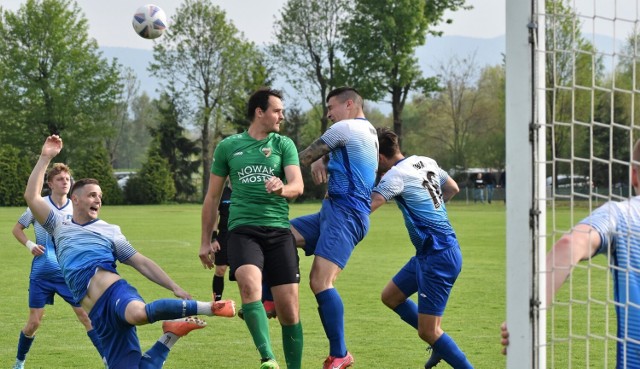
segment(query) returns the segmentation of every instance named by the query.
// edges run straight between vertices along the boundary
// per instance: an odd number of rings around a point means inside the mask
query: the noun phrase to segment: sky
[[[143,49],[152,49],[154,42],[140,38],[134,33],[131,23],[131,18],[137,7],[147,3],[143,1],[137,3],[130,0],[109,0],[105,1],[87,0],[76,0],[88,19],[90,36],[96,39],[99,45],[103,47],[125,47]],[[287,0],[210,0],[226,12],[228,17],[247,39],[261,45],[273,42],[273,24],[275,17],[280,15],[280,11]],[[438,27],[445,35],[456,36],[465,36],[481,38],[491,38],[500,36],[505,33],[505,0],[467,0],[466,4],[474,6],[473,10],[462,10],[448,14],[448,18],[452,18],[454,23]],[[182,0],[151,0],[154,4],[160,6],[170,19]],[[5,9],[15,11],[26,1],[22,0],[0,0],[0,5]]]

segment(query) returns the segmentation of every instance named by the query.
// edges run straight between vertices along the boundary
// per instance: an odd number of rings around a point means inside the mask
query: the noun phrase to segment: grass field
[[[413,253],[400,213],[395,205],[387,205],[371,216],[371,230],[364,241],[358,245],[347,267],[342,273],[336,285],[345,303],[346,338],[348,347],[356,359],[355,368],[380,368],[389,369],[422,368],[426,358],[425,345],[414,331],[381,303],[379,297],[381,289]],[[463,270],[453,290],[443,321],[443,328],[454,338],[476,368],[496,368],[505,366],[505,358],[500,354],[499,327],[505,316],[505,208],[502,202],[489,205],[450,204],[448,208],[451,220],[458,234],[464,258]],[[201,207],[197,205],[169,205],[165,206],[107,206],[102,209],[101,218],[121,226],[123,232],[138,251],[153,259],[196,299],[210,300],[212,271],[203,269],[198,258]],[[27,291],[31,255],[11,236],[11,230],[24,208],[0,208],[0,260],[4,261],[0,274],[0,369],[13,365],[18,335],[28,316]],[[229,319],[207,317],[209,325],[206,329],[194,332],[175,345],[164,368],[257,368],[258,356],[244,322],[237,318]],[[55,305],[47,308],[45,318],[27,360],[27,368],[102,368],[97,354],[71,310],[62,300],[57,299]],[[328,353],[328,343],[317,314],[315,298],[308,287],[308,275],[311,259],[301,254],[301,273],[300,303],[305,342],[303,368],[318,368]],[[121,274],[133,284],[147,301],[171,296],[169,292],[147,280],[129,267],[123,265],[119,267]],[[148,349],[161,334],[160,324],[138,327],[142,350]],[[281,344],[279,324],[271,319],[271,336],[276,356],[284,363]],[[291,217],[316,212],[319,207],[318,203],[291,206]],[[224,297],[239,300],[236,283],[226,281]]]

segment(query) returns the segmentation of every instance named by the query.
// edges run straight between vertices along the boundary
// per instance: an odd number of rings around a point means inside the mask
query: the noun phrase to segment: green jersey
[[[272,176],[280,177],[285,184],[286,182],[284,167],[291,165],[299,166],[299,159],[297,150],[293,142],[290,138],[272,132],[264,139],[259,141],[253,138],[246,132],[234,135],[220,142],[215,150],[211,170],[212,174],[223,177],[229,176],[233,190],[231,200],[228,228],[230,230],[242,225],[265,226],[284,228],[289,228],[289,207],[286,199],[266,191],[264,182]]]

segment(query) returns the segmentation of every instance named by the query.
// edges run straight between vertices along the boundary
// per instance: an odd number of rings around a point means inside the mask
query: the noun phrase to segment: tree
[[[175,190],[175,196],[174,200],[181,201],[189,200],[196,193],[196,189],[193,183],[192,175],[198,171],[199,161],[196,159],[201,150],[197,147],[196,142],[190,140],[184,134],[184,129],[179,125],[180,117],[180,113],[173,101],[167,94],[163,94],[159,100],[155,102],[160,114],[160,119],[158,127],[149,129],[157,145],[157,153],[167,161],[169,172],[171,173]]]
[[[336,77],[335,72],[338,55],[338,47],[342,37],[339,25],[347,20],[348,2],[337,0],[288,0],[274,25],[277,42],[269,46],[269,52],[274,63],[297,93],[305,96],[315,110],[319,106],[322,111],[315,111],[321,120],[320,135],[326,130],[328,125],[326,97],[330,90],[336,87]]]
[[[118,154],[124,147],[127,143],[126,137],[131,133],[132,123],[129,113],[133,102],[138,92],[140,84],[131,68],[120,67],[120,80],[123,87],[118,95],[115,103],[108,115],[107,123],[114,134],[106,137],[106,146],[109,154],[110,162],[113,166],[117,168],[119,163],[117,164]]]
[[[25,206],[24,193],[27,182],[31,171],[32,165],[24,154],[16,147],[9,145],[0,145],[0,172],[3,176],[0,186],[0,206]]]
[[[44,137],[54,133],[64,136],[67,149],[63,151],[60,160],[73,155],[73,151],[85,142],[85,138],[104,130],[103,112],[110,110],[119,89],[117,66],[114,61],[111,65],[100,55],[96,41],[88,38],[88,24],[77,5],[68,0],[28,0],[15,12],[0,10],[0,114],[3,118],[0,131],[9,130],[3,137],[16,146],[40,148]]]
[[[103,195],[102,200],[104,204],[114,205],[123,203],[123,196],[122,191],[119,187],[112,168],[110,164],[109,156],[104,143],[98,141],[91,145],[83,148],[82,151],[77,150],[75,155],[69,159],[69,165],[71,168],[74,179],[89,178],[97,179],[100,184]]]
[[[158,204],[165,203],[173,199],[176,191],[170,170],[168,161],[162,157],[159,151],[159,142],[155,140],[149,150],[148,160],[143,165],[140,171],[134,176],[128,180],[124,190],[127,201],[133,204]]]
[[[463,6],[465,0],[356,0],[353,19],[344,25],[345,39],[343,49],[347,60],[345,72],[351,85],[356,86],[367,99],[378,100],[390,95],[393,114],[393,129],[402,141],[402,112],[408,96],[413,89],[427,93],[434,90],[437,85],[435,78],[423,78],[415,56],[415,49],[425,43],[427,34],[440,35],[432,27],[443,21],[445,11],[452,11],[469,8]]]
[[[202,195],[206,192],[212,158],[212,145],[218,133],[216,120],[225,117],[229,105],[238,94],[244,95],[244,89],[251,74],[251,68],[256,64],[255,60],[261,56],[254,44],[246,41],[233,24],[227,20],[225,12],[207,0],[187,0],[182,3],[173,19],[173,23],[160,41],[154,47],[154,62],[150,67],[150,72],[170,82],[166,89],[186,116],[191,115],[200,130],[201,157],[203,181]]]

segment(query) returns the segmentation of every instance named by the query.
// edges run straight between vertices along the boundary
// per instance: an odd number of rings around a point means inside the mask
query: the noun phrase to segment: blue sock
[[[102,358],[106,357],[101,341],[95,329],[90,329],[92,330],[86,332],[88,336],[99,353],[101,358]]]
[[[169,320],[176,319],[197,314],[197,302],[193,300],[163,299],[159,299],[145,305],[145,309],[147,314],[148,323],[153,323],[160,320]]]
[[[167,346],[158,341],[147,351],[145,353],[142,357],[139,365],[139,369],[158,369],[163,367],[163,365],[167,358],[170,350]]]
[[[327,338],[329,339],[330,347],[330,355],[336,357],[345,357],[347,353],[346,345],[344,337],[344,306],[340,296],[335,288],[331,288],[317,294],[316,299],[318,303],[318,308]]]
[[[417,330],[418,328],[418,306],[413,300],[407,299],[402,303],[397,306],[393,311],[400,316],[401,319],[410,325]]]
[[[30,338],[28,337],[21,331],[19,336],[19,340],[18,345],[17,354],[16,358],[19,360],[24,361],[26,357],[26,355],[29,351],[32,344],[35,338],[35,336],[34,336]]]
[[[466,369],[473,369],[473,367],[467,359],[464,353],[461,351],[452,338],[445,333],[431,346],[448,364],[455,368]]]
[[[274,299],[271,291],[270,286],[263,281],[262,286],[262,301],[268,300],[270,301],[274,301]]]

